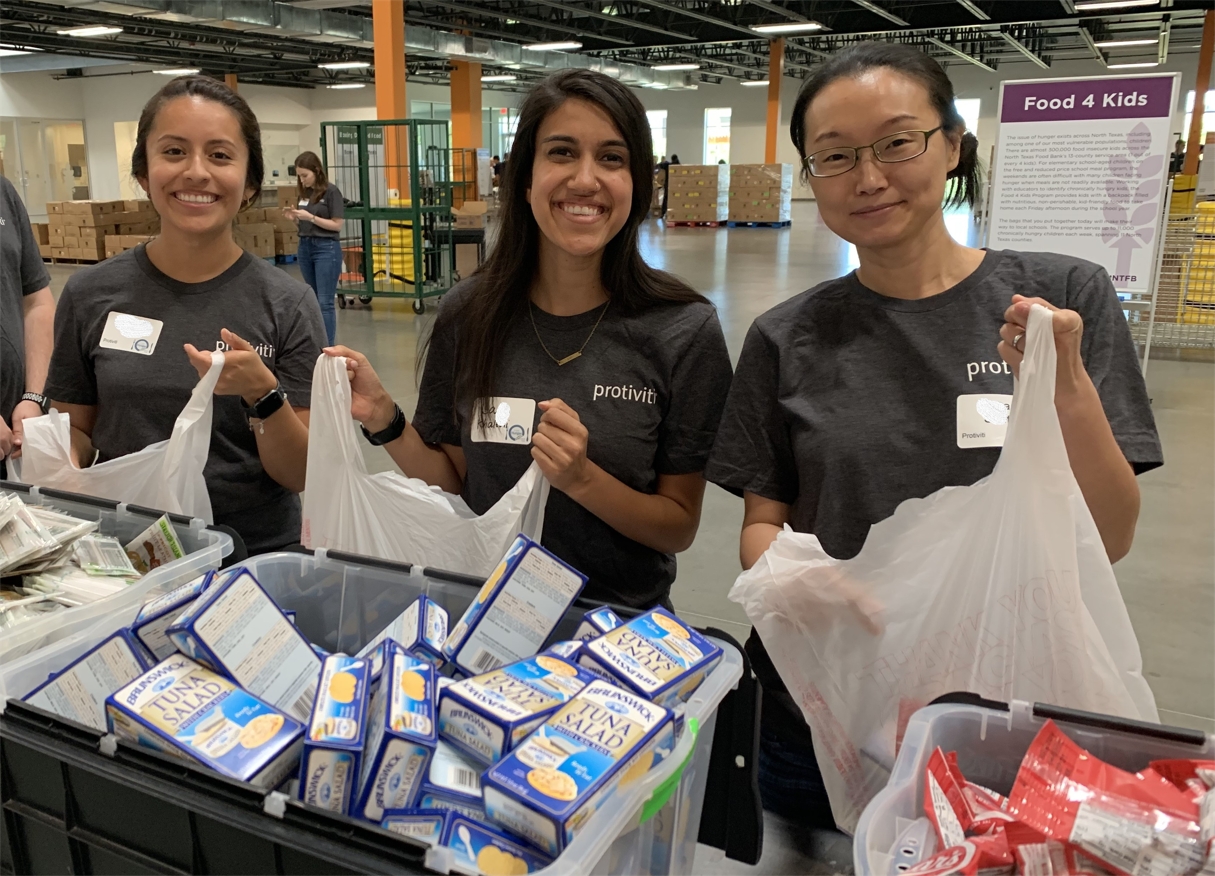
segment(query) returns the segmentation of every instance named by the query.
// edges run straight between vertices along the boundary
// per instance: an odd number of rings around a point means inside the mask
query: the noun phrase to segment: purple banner
[[[1172,116],[1173,75],[1154,77],[1084,79],[1022,83],[1008,82],[1004,83],[1001,123],[1147,118]]]

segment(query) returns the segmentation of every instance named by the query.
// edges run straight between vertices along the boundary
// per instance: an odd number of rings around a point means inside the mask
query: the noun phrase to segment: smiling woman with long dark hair
[[[714,307],[681,280],[644,262],[637,240],[653,194],[652,141],[643,105],[625,85],[594,71],[572,70],[556,74],[539,84],[525,99],[500,192],[502,201],[498,239],[485,267],[444,297],[427,350],[417,412],[409,424],[384,389],[364,356],[339,346],[326,352],[348,356],[354,396],[352,413],[405,473],[464,496],[475,512],[485,512],[536,461],[553,487],[546,513],[543,544],[590,577],[587,596],[641,607],[667,601],[675,573],[674,554],[690,546],[698,526],[705,482],[703,472],[729,384],[730,363]],[[491,422],[490,413],[510,410],[504,423]]]

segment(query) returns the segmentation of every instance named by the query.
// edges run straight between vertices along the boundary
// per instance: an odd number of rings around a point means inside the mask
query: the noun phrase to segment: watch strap
[[[26,391],[21,397],[21,401],[31,401],[37,404],[45,415],[48,412],[49,400],[45,395],[32,391]]]
[[[241,398],[242,405],[246,408],[249,419],[264,420],[278,411],[287,401],[287,395],[277,384],[274,389],[251,405],[246,404]]]
[[[374,446],[381,446],[396,440],[403,434],[407,425],[407,421],[399,405],[394,405],[394,415],[388,426],[384,429],[375,433],[369,432],[365,426],[361,427],[365,438]]]

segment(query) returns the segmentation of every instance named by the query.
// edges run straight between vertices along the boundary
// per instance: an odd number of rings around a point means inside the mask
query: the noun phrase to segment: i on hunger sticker
[[[100,348],[137,353],[143,355],[151,355],[154,351],[164,324],[158,320],[112,311],[108,315],[99,343]]]

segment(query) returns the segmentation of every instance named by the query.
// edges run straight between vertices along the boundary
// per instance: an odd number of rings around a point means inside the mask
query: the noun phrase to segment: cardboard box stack
[[[262,209],[247,209],[237,214],[236,240],[241,246],[252,254],[263,258],[271,258],[278,256],[295,255],[298,251],[298,226],[295,220],[288,219],[283,215],[281,206]]]
[[[50,232],[48,223],[31,223],[34,237],[39,247],[40,254],[43,259],[47,259],[51,258],[49,237]]]
[[[791,201],[793,182],[793,164],[780,164],[731,165],[728,208],[729,221],[736,222],[779,223],[791,221]]]
[[[726,221],[729,213],[728,203],[731,168],[727,165],[671,165],[668,170],[668,185],[666,222],[717,222]]]
[[[134,245],[119,247],[111,242],[112,238],[126,235],[137,236],[143,241],[159,229],[159,220],[148,200],[124,201],[71,201],[47,202],[48,216],[47,235],[43,256],[47,258],[92,261],[102,260]]]
[[[476,229],[485,228],[488,206],[487,202],[467,200],[459,208],[453,208],[454,228],[459,229]]]

